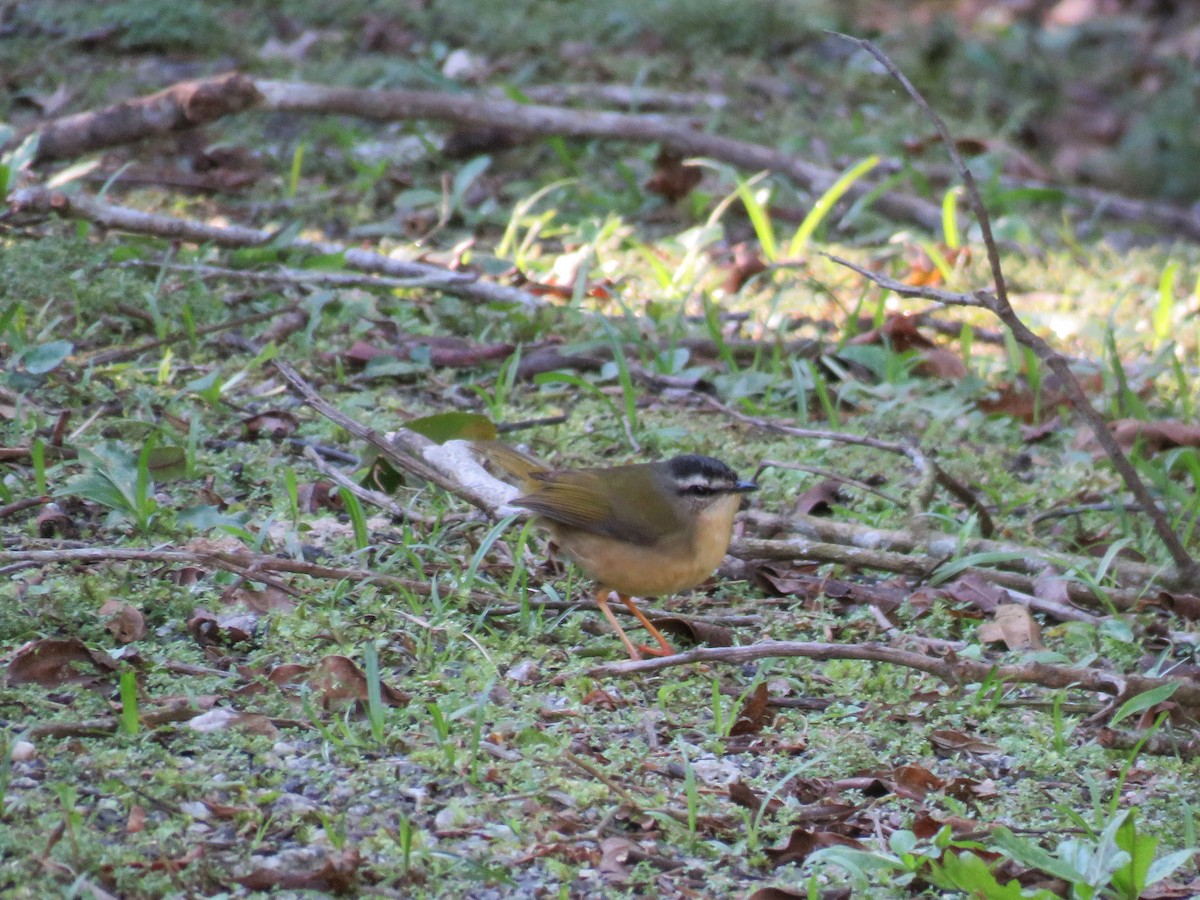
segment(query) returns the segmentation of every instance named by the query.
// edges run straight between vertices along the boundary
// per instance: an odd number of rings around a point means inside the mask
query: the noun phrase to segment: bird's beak
[[[746,493],[755,491],[758,489],[758,485],[751,481],[738,481],[731,490],[737,493]]]

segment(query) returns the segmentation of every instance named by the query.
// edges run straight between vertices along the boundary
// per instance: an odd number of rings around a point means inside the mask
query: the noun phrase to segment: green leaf
[[[415,419],[405,423],[405,427],[440,444],[452,440],[495,440],[498,434],[495,424],[486,416],[477,413],[457,412],[447,412]]]
[[[59,366],[73,353],[74,347],[72,342],[59,340],[29,348],[23,355],[22,360],[27,372],[36,375],[44,374],[53,370]]]
[[[1124,896],[1134,898],[1139,897],[1147,884],[1146,878],[1153,862],[1158,840],[1151,835],[1138,833],[1136,826],[1136,815],[1131,812],[1120,823],[1114,834],[1113,839],[1117,847],[1129,854],[1130,860],[1128,864],[1115,873],[1112,878],[1112,885]]]
[[[1182,866],[1190,862],[1192,858],[1197,852],[1197,848],[1192,847],[1179,850],[1154,861],[1148,870],[1146,877],[1146,886],[1152,885],[1168,877]]]
[[[1167,683],[1140,694],[1128,700],[1119,708],[1110,721],[1110,727],[1114,727],[1117,723],[1130,716],[1139,714],[1168,699],[1174,694],[1179,687],[1179,683]]]
[[[187,469],[187,460],[184,448],[177,446],[153,447],[147,458],[147,467],[150,473],[157,479],[171,479],[185,477]]]
[[[1025,866],[1033,868],[1062,879],[1072,884],[1079,884],[1081,873],[1068,863],[1056,857],[1035,843],[1017,836],[1007,828],[999,827],[992,833],[993,844],[1000,852]]]
[[[972,897],[983,897],[989,900],[1020,900],[1026,896],[1017,880],[1013,879],[1001,886],[985,861],[973,853],[966,852],[962,853],[947,852],[939,863],[931,868],[930,879],[940,887],[960,890]],[[1055,897],[1051,892],[1043,892],[1038,896]]]
[[[230,514],[222,512],[219,507],[212,505],[203,505],[184,508],[180,510],[176,518],[177,525],[203,532],[219,527],[232,527],[241,528],[249,520],[249,515],[245,512]]]

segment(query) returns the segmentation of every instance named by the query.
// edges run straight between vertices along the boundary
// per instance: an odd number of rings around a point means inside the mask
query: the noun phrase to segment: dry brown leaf
[[[334,654],[323,657],[313,668],[307,678],[309,686],[319,694],[323,708],[328,709],[350,701],[365,704],[368,698],[367,679],[359,667],[347,657]],[[382,701],[389,706],[404,706],[412,698],[407,694],[380,681]]]
[[[841,502],[840,487],[840,482],[832,479],[825,479],[806,490],[796,498],[793,504],[793,510],[795,515],[830,515],[834,504]]]
[[[948,349],[940,347],[919,332],[915,318],[905,315],[891,315],[880,328],[873,329],[855,336],[849,343],[853,345],[888,345],[897,353],[915,352],[921,360],[914,370],[918,375],[954,380],[965,377],[967,373],[965,365],[959,355]]]
[[[354,893],[357,887],[358,871],[361,865],[361,855],[356,849],[332,851],[321,866],[315,868],[291,869],[286,867],[290,861],[283,854],[275,858],[276,865],[261,866],[248,875],[232,879],[237,883],[251,890],[267,891],[280,890],[297,890],[322,891],[337,894]]]
[[[200,646],[205,647],[217,645],[232,645],[251,641],[258,619],[256,615],[244,614],[219,618],[203,607],[196,607],[186,624],[187,629]]]
[[[763,808],[763,798],[755,791],[739,779],[729,784],[728,789],[730,799],[736,804],[757,814],[759,810]],[[773,814],[786,807],[784,802],[775,796],[766,802],[765,812]]]
[[[247,713],[226,708],[216,708],[188,720],[186,726],[201,733],[236,729],[249,733],[277,739],[281,734],[266,715]]]
[[[632,874],[626,864],[632,854],[636,853],[639,849],[636,844],[627,838],[614,836],[606,838],[600,843],[601,859],[599,865],[601,876],[605,882],[612,884],[619,884],[627,882]]]
[[[944,587],[944,594],[954,601],[970,604],[985,613],[992,613],[1002,604],[1010,602],[1010,596],[1004,589],[975,574],[970,574],[959,578]]]
[[[942,754],[947,754],[959,752],[978,753],[984,754],[1001,752],[1001,748],[958,731],[945,729],[932,731],[929,738],[935,750]]]
[[[1134,449],[1135,444],[1140,444],[1143,454],[1152,455],[1167,449],[1179,447],[1200,447],[1200,426],[1171,420],[1161,421],[1149,421],[1128,418],[1109,422],[1109,428],[1119,446],[1127,453]],[[1088,451],[1096,455],[1104,455],[1092,432],[1088,429],[1080,431],[1073,442],[1074,448]]]
[[[1187,621],[1193,621],[1200,620],[1200,597],[1192,594],[1182,594],[1166,591],[1161,591],[1156,598],[1157,603],[1165,609],[1169,610]]]
[[[728,647],[733,645],[733,633],[731,629],[722,626],[678,616],[652,618],[652,623],[662,631],[673,636],[686,638],[697,644],[715,647]]]
[[[765,848],[764,852],[771,861],[772,865],[777,867],[791,863],[801,863],[816,850],[834,846],[840,846],[863,850],[865,846],[859,841],[831,831],[812,831],[802,828],[795,828],[784,846],[775,848]]]
[[[1024,605],[1010,603],[1002,603],[995,609],[992,620],[981,624],[979,628],[979,637],[982,643],[1003,642],[1009,650],[1039,650],[1044,649],[1039,625]]]
[[[146,821],[146,813],[145,808],[135,803],[130,809],[127,819],[125,828],[126,834],[133,834],[141,832],[145,829]]]
[[[892,774],[895,793],[899,796],[909,799],[922,800],[929,792],[940,790],[945,786],[945,782],[929,770],[922,766],[911,764],[896,768]]]
[[[97,614],[106,619],[106,627],[120,643],[129,643],[143,638],[147,632],[144,616],[137,608],[117,600],[108,600],[102,605]]]
[[[80,533],[78,527],[72,519],[57,502],[49,502],[39,512],[36,519],[36,525],[39,537],[47,539],[57,537],[70,540],[77,539]]]
[[[732,726],[730,732],[731,736],[758,734],[775,717],[768,711],[769,699],[768,688],[766,682],[760,682],[752,694],[747,697]]]
[[[644,188],[647,192],[661,196],[669,202],[673,203],[687,196],[702,180],[702,170],[696,165],[684,165],[682,156],[663,147],[659,152],[655,160],[653,173],[645,183]]]
[[[107,680],[118,668],[118,664],[105,653],[91,651],[79,638],[53,639],[48,638],[31,642],[20,648],[12,658],[6,670],[6,682],[11,685],[34,684],[49,688],[74,683],[92,686]]]
[[[768,267],[766,263],[752,246],[744,242],[740,242],[733,247],[733,261],[727,268],[727,275],[722,289],[728,294],[735,294],[740,291],[749,280],[760,273],[767,271]]]
[[[270,410],[246,418],[241,421],[243,439],[253,441],[264,437],[277,442],[295,433],[299,426],[299,421],[295,415],[285,410]]]

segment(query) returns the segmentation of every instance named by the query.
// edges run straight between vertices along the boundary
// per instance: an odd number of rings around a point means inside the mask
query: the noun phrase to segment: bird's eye
[[[714,488],[710,485],[704,484],[690,484],[681,488],[680,493],[692,496],[710,496],[716,492]]]

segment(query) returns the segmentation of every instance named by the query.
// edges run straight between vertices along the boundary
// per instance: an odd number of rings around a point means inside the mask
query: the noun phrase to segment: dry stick
[[[260,80],[255,83],[269,109],[288,112],[348,114],[376,120],[434,119],[466,126],[494,128],[537,136],[554,135],[659,143],[679,154],[710,157],[745,169],[778,171],[809,192],[822,195],[838,178],[839,173],[765,146],[698,131],[688,122],[655,115],[640,115],[594,110],[579,110],[432,91],[379,91],[330,87],[297,82]],[[877,197],[872,206],[888,217],[916,224],[931,231],[940,227],[941,211],[926,200],[886,190]],[[878,186],[859,181],[847,191],[850,199],[859,199]]]
[[[977,538],[962,539],[957,535],[931,531],[894,530],[806,515],[780,516],[752,509],[745,517],[758,531],[772,533],[788,531],[801,535],[799,539],[767,540],[744,538],[734,544],[733,554],[741,558],[755,558],[756,553],[765,554],[757,558],[803,559],[813,546],[836,548],[844,545],[891,555],[879,555],[876,567],[891,571],[927,574],[943,562],[966,555],[991,554],[990,569],[973,568],[962,571],[984,573],[989,580],[1022,590],[1030,590],[1036,579],[1049,570],[1091,572],[1101,563],[1095,558],[1062,552],[1053,552],[1020,544]],[[1143,597],[1151,584],[1177,589],[1173,571],[1135,561],[1115,559],[1107,570],[1120,589],[1104,589],[1104,597],[1120,608],[1130,608]],[[1095,606],[1097,599],[1086,585],[1072,582],[1069,587],[1072,600]],[[1020,581],[1004,580],[1010,575]],[[892,560],[902,568],[892,568]]]
[[[231,268],[218,266],[194,264],[164,263],[154,260],[130,260],[120,264],[120,267],[144,267],[192,275],[199,278],[235,280],[297,286],[361,287],[367,289],[404,289],[437,288],[444,279],[442,275],[432,279],[426,277],[412,278],[391,278],[383,276],[360,275],[355,273],[281,268],[271,271]]]
[[[304,457],[309,460],[319,472],[364,502],[374,505],[397,519],[414,521],[427,525],[433,525],[435,520],[414,511],[403,507],[386,494],[363,487],[334,466],[326,463],[312,447],[305,447]]]
[[[986,508],[973,491],[960,483],[927,457],[918,447],[912,444],[891,442],[871,437],[821,429],[801,428],[763,418],[751,417],[707,395],[701,395],[702,401],[740,422],[773,432],[804,438],[854,444],[906,456],[920,475],[923,488],[930,488],[936,483],[977,514],[981,531],[988,537],[995,532],[995,526]]]
[[[220,332],[224,332],[275,318],[300,309],[296,304],[238,318],[231,319],[192,331],[181,330],[168,335],[164,338],[146,341],[133,347],[113,348],[96,352],[90,355],[82,354],[79,360],[81,365],[104,365],[136,358],[145,353],[167,345]]]
[[[220,226],[141,211],[105,203],[79,195],[69,195],[37,187],[17,190],[10,196],[8,212],[1,219],[36,213],[90,221],[102,227],[176,240],[233,248],[265,246],[277,237],[275,232],[236,225]],[[395,259],[385,255],[332,242],[296,238],[287,247],[322,255],[340,255],[348,268],[403,278],[427,279],[428,285],[444,293],[485,302],[500,302],[535,308],[542,304],[538,298],[518,289],[479,280],[472,274],[454,272],[434,265]]]
[[[198,127],[208,122],[244,111],[259,104],[263,99],[250,76],[235,73],[179,83],[154,94],[118,103],[104,109],[84,112],[58,119],[39,127],[35,163],[72,158],[102,148],[126,144],[152,136],[161,136]]]
[[[912,576],[921,580],[928,579],[939,565],[950,558],[950,554],[940,557],[921,557],[899,552],[798,538],[771,540],[744,538],[733,542],[729,553],[738,559],[775,560],[800,560],[832,563],[858,569],[874,569]],[[1038,576],[1019,572],[972,566],[961,569],[961,576],[975,576],[994,584],[1029,595],[1038,589]],[[1143,595],[1141,590],[1116,590],[1104,591],[1104,599],[1118,609],[1132,609]],[[1068,595],[1073,602],[1095,606],[1099,603],[1094,594],[1081,585],[1072,582],[1067,585]]]
[[[425,461],[424,452],[436,444],[423,436],[402,427],[395,433],[390,441],[377,431],[365,427],[324,400],[311,385],[306,382],[292,366],[280,360],[274,360],[272,364],[288,383],[319,413],[357,438],[371,445],[398,467],[438,486],[478,508],[491,518],[497,518],[495,502],[481,495],[469,486],[456,482]]]
[[[1000,665],[957,657],[944,659],[874,643],[848,645],[817,642],[763,641],[741,647],[702,648],[666,657],[603,664],[590,670],[589,674],[596,677],[641,674],[693,663],[714,663],[740,665],[768,658],[799,657],[817,660],[854,659],[898,665],[934,675],[953,685],[983,682],[991,678],[1004,683],[1028,683],[1056,689],[1077,688],[1111,695],[1118,698],[1137,695],[1164,685],[1177,685],[1171,700],[1187,707],[1200,707],[1200,685],[1190,680],[1153,677],[1033,662],[1020,664]]]
[[[1093,407],[1064,357],[1026,326],[1010,303],[989,216],[970,169],[966,166],[945,123],[915,87],[882,50],[869,41],[845,35],[839,35],[870,53],[903,87],[935,126],[955,166],[962,175],[968,198],[980,227],[991,271],[995,293],[979,290],[970,295],[977,303],[997,316],[1018,342],[1027,347],[1060,378],[1075,408],[1088,424],[1130,491],[1141,505],[1176,566],[1182,579],[1190,584],[1200,581],[1200,568],[1174,532],[1164,511],[1158,507],[1148,489],[1112,435],[1103,416]]]
[[[0,550],[0,565],[4,565],[3,572],[33,566],[73,563],[91,564],[115,561],[207,566],[223,569],[252,580],[263,581],[265,572],[296,574],[322,579],[374,582],[400,587],[423,596],[433,593],[429,583],[365,570],[325,566],[304,561],[253,553],[245,550],[227,551],[211,549],[150,549],[95,547],[71,547],[46,549]],[[489,602],[492,598],[473,591],[469,599],[475,602]]]

